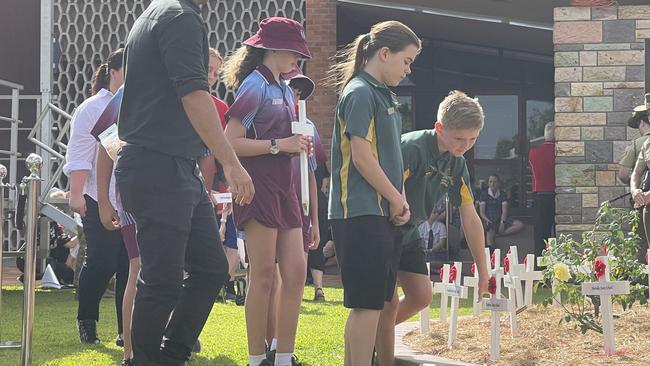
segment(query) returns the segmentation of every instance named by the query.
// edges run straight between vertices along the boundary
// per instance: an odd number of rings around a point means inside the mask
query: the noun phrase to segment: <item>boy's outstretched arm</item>
[[[485,246],[485,240],[483,227],[480,219],[473,204],[464,204],[460,208],[461,225],[476,265],[477,270],[479,274],[479,298],[481,298],[483,294],[489,295],[488,288],[488,281],[489,277],[484,250]]]

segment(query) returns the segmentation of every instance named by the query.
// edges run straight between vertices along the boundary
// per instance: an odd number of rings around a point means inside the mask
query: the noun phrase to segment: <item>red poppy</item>
[[[608,250],[606,246],[607,245],[604,245],[602,251],[603,251],[603,255],[607,256],[608,254]]]
[[[524,265],[527,265],[527,257],[528,256],[524,257],[523,262]]]
[[[439,276],[441,281],[443,281],[444,273],[444,265],[440,267],[439,272]]]
[[[597,258],[594,263],[594,272],[597,278],[602,278],[605,274],[607,265],[606,264],[602,259],[598,258]]]
[[[493,269],[495,266],[495,252],[492,252],[491,257],[491,265]]]
[[[505,257],[504,260],[504,269],[505,273],[509,273],[510,266],[510,262],[509,257]]]
[[[493,295],[496,294],[496,289],[497,287],[496,282],[496,278],[493,276],[489,278],[488,285],[488,292]]]
[[[471,273],[474,274],[475,274],[476,268],[476,267],[475,263],[472,263],[471,268]],[[647,260],[647,254],[646,256],[646,262]]]
[[[454,264],[450,269],[450,273],[449,278],[450,282],[454,282],[456,280],[457,276],[457,268]]]

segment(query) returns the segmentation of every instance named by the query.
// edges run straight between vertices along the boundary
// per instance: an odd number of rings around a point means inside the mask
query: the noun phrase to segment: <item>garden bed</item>
[[[650,365],[650,308],[646,306],[636,306],[624,313],[619,305],[614,305],[616,348],[616,356],[606,357],[603,350],[603,338],[601,334],[591,331],[583,335],[573,322],[558,324],[560,318],[566,315],[561,309],[550,307],[543,308],[540,304],[519,314],[517,318],[519,327],[517,337],[513,339],[511,335],[508,315],[501,315],[501,360],[497,363],[491,363],[489,359],[490,321],[489,313],[484,311],[479,318],[459,318],[456,344],[452,350],[447,349],[448,325],[432,320],[429,335],[420,334],[419,329],[409,332],[404,338],[404,342],[415,350],[433,355],[466,362],[481,364],[526,365]]]

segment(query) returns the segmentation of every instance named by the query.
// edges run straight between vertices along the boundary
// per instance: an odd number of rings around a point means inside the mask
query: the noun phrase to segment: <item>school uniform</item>
[[[469,184],[470,178],[464,157],[456,157],[448,152],[440,153],[437,138],[434,130],[421,130],[407,133],[402,136],[401,142],[404,164],[405,191],[411,212],[411,218],[408,223],[400,227],[402,253],[401,251],[399,270],[402,271],[427,275],[426,258],[427,241],[423,241],[420,227],[428,218],[435,207],[440,207],[441,201],[447,194],[452,205],[458,207],[474,204],[474,198]]]
[[[301,183],[294,178],[291,155],[281,152],[274,155],[270,153],[252,157],[240,157],[241,163],[250,176],[255,187],[255,196],[250,204],[243,206],[234,203],[233,208],[234,221],[238,230],[243,230],[244,225],[252,219],[267,227],[285,230],[302,227],[302,213],[295,186]],[[263,140],[280,139],[292,136],[291,122],[297,120],[294,110],[293,92],[284,82],[278,83],[270,70],[265,65],[261,65],[244,79],[237,91],[235,100],[230,107],[226,115],[228,119],[233,118],[239,119],[245,128],[247,138]]]
[[[398,232],[390,221],[389,202],[383,197],[365,180],[352,162],[350,138],[354,136],[366,139],[371,145],[372,152],[395,189],[401,192],[403,185],[403,166],[400,139],[402,123],[397,107],[398,103],[395,94],[384,84],[380,83],[369,74],[362,71],[345,86],[337,104],[336,117],[332,139],[332,175],[330,184],[329,217],[344,289],[344,305],[349,308],[382,310],[385,302],[391,301],[395,288],[399,249],[396,244]]]

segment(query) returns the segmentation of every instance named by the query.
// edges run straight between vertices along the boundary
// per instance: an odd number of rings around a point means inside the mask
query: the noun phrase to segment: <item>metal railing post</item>
[[[32,173],[27,177],[23,178],[22,184],[28,184],[28,195],[26,209],[26,243],[25,260],[24,283],[24,294],[22,332],[21,353],[21,366],[30,366],[32,363],[32,344],[34,313],[35,291],[36,262],[37,240],[37,234],[39,210],[39,202],[41,179],[38,174],[43,164],[42,158],[36,154],[30,154],[26,160],[27,169]]]

